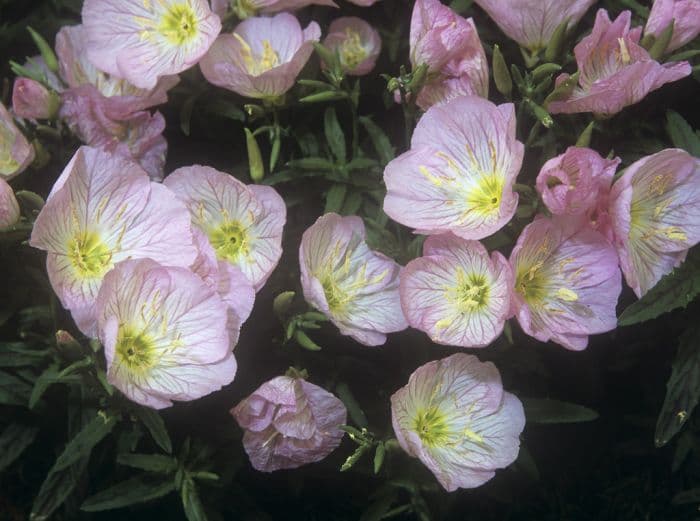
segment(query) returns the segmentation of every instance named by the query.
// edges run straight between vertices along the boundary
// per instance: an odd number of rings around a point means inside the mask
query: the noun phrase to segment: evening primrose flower
[[[400,291],[402,308],[410,326],[426,332],[435,343],[468,347],[482,347],[488,345],[499,336],[510,313],[511,295],[513,283],[512,271],[506,259],[499,252],[494,252],[490,258],[486,248],[477,241],[469,241],[449,234],[428,237],[424,245],[423,256],[408,263],[401,273]]]
[[[674,25],[671,39],[665,52],[671,52],[687,44],[700,34],[700,0],[654,0],[645,28],[644,32],[658,37],[673,21]]]
[[[298,75],[313,52],[313,42],[319,41],[321,32],[317,23],[312,21],[303,32],[298,21],[292,14],[281,13],[272,17],[256,17],[246,19],[237,26],[232,34],[224,34],[220,36],[200,63],[200,67],[206,79],[213,84],[227,89],[246,97],[268,99],[276,98],[287,92],[294,84]]]
[[[410,377],[407,385],[399,390],[391,397],[392,425],[399,444],[408,454],[421,460],[447,491],[478,487],[495,476],[495,470],[511,465],[519,453],[519,437],[526,423],[523,408],[517,397],[503,390],[499,372],[491,362],[481,363],[476,356],[459,353],[443,359],[430,362],[416,369]]]
[[[578,84],[567,99],[552,102],[547,106],[550,113],[568,113],[591,112],[603,115],[613,115],[628,106],[639,102],[650,92],[670,82],[676,81],[690,74],[692,69],[687,62],[675,62],[662,65],[651,58],[649,54],[639,43],[642,27],[630,29],[631,11],[624,11],[611,23],[606,9],[600,9],[597,14],[592,33],[581,40],[574,49],[579,72]],[[570,78],[569,74],[561,74],[556,81],[557,86]]]
[[[381,50],[381,39],[378,32],[369,24],[360,18],[354,17],[340,17],[331,23],[328,36],[324,39],[323,44],[333,52],[337,51],[341,66],[348,75],[360,76],[368,74],[374,67]]]
[[[384,201],[384,210],[392,219],[425,234],[452,233],[466,239],[481,239],[494,233],[506,224],[515,213],[519,197],[512,190],[522,162],[524,146],[515,138],[515,115],[513,104],[496,105],[477,96],[463,96],[438,106],[431,107],[419,121],[412,138],[411,149],[390,162],[383,173],[388,192]]]
[[[629,166],[613,186],[610,198],[610,212],[614,229],[615,243],[626,282],[640,298],[661,279],[684,261],[689,248],[700,242],[700,160],[680,149],[667,149],[643,158]]]
[[[185,204],[191,214],[193,225],[204,232],[215,251],[217,258],[239,268],[257,290],[261,289],[279,261],[282,252],[281,245],[282,233],[286,218],[286,207],[283,200],[272,187],[257,185],[245,185],[232,176],[209,167],[195,165],[178,169],[165,178],[164,184],[174,192]]]
[[[12,116],[7,110],[4,105],[0,102],[0,177],[8,180],[22,172],[31,164],[35,157],[35,151],[33,147],[27,140],[17,127]]]
[[[131,400],[145,406],[157,409],[171,406],[173,401],[190,401],[211,393],[232,381],[236,372],[236,362],[229,347],[229,339],[226,327],[226,307],[216,292],[187,268],[165,267],[150,259],[120,261],[104,278],[96,303],[99,338],[104,348],[107,365],[107,380],[121,391]]]
[[[125,79],[135,86],[144,89],[154,89],[160,77],[179,73],[195,64],[206,52],[221,30],[220,18],[211,11],[207,0],[85,0],[82,10],[82,20],[87,36],[87,53],[90,60],[97,68],[116,77]]]
[[[192,241],[189,212],[165,186],[150,182],[146,172],[131,160],[95,148],[81,147],[72,158],[55,184],[43,208],[37,217],[30,239],[30,246],[47,251],[47,269],[50,281],[63,306],[73,312],[79,327],[87,336],[95,336],[94,303],[105,275],[119,262],[126,259],[149,258],[166,265],[184,267],[189,267],[195,259],[197,253]]]
[[[592,229],[579,218],[559,217],[553,220],[539,215],[532,223],[525,227],[512,252],[509,260],[515,275],[515,290],[513,294],[513,303],[517,318],[524,332],[543,342],[550,340],[572,350],[583,350],[588,344],[588,335],[611,331],[617,326],[616,305],[621,289],[621,276],[614,247],[601,233]]]
[[[1,176],[0,178],[0,232],[6,231],[14,226],[18,221],[20,217],[20,212],[19,205],[12,188]]]
[[[517,42],[520,46],[529,50],[534,53],[545,48],[559,25],[568,20],[567,27],[570,28],[576,25],[596,0],[474,0],[487,13],[507,36]]]
[[[230,411],[244,432],[243,445],[252,465],[256,470],[267,472],[283,469],[290,469],[322,460],[338,447],[344,434],[338,427],[347,423],[347,410],[337,397],[318,386],[296,377],[280,376],[265,383]]]
[[[350,336],[362,344],[370,346],[381,345],[386,341],[386,334],[406,329],[407,324],[401,309],[398,289],[400,266],[391,259],[377,252],[370,250],[365,241],[365,229],[362,220],[357,216],[341,217],[333,212],[321,217],[304,232],[299,253],[302,286],[306,300],[330,319],[339,329],[341,334]]]

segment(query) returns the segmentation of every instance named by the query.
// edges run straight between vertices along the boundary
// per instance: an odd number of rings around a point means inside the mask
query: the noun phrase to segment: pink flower
[[[162,180],[168,143],[162,135],[165,128],[165,120],[159,112],[152,114],[146,111],[142,111],[122,114],[112,111],[113,105],[91,85],[85,85],[63,91],[62,102],[59,114],[74,134],[87,145],[103,149],[107,151],[138,162],[153,180]]]
[[[58,96],[50,91],[40,83],[34,80],[22,77],[15,78],[12,96],[12,107],[13,111],[18,117],[28,119],[50,119],[54,117],[58,110],[60,102]]]
[[[393,219],[422,233],[433,234],[451,232],[465,239],[480,239],[495,233],[513,217],[519,198],[512,189],[521,166],[524,146],[515,137],[515,115],[513,104],[495,105],[477,96],[463,96],[438,106],[431,107],[420,120],[413,135],[411,149],[390,162],[383,173],[388,192],[384,202],[384,210]]]
[[[596,151],[588,148],[570,147],[562,154],[549,160],[544,164],[537,177],[536,187],[546,206],[554,215],[587,215],[590,226],[603,232],[608,238],[612,240],[609,234],[608,197],[615,171],[620,162],[619,157],[612,160],[603,159]]]
[[[4,178],[0,177],[0,232],[6,231],[14,226],[19,221],[20,215],[20,210],[17,200],[11,187]]]
[[[645,26],[645,34],[651,34],[657,37],[668,27],[670,23],[674,22],[672,37],[665,51],[671,52],[687,44],[700,34],[700,0],[655,0]]]
[[[209,287],[188,269],[163,266],[150,259],[120,261],[105,277],[96,301],[99,338],[104,347],[108,381],[134,402],[156,409],[172,406],[172,401],[191,401],[215,391],[232,381],[236,372],[236,362],[229,348],[229,338],[226,329],[226,308],[214,289]]]
[[[616,328],[616,305],[621,289],[621,276],[615,249],[603,235],[582,223],[580,218],[564,218],[550,219],[539,216],[523,230],[509,259],[515,275],[514,309],[518,320],[524,332],[543,342],[551,340],[571,350],[582,350],[587,346],[588,335],[606,332]]]
[[[399,293],[399,280],[400,266],[391,259],[370,249],[365,242],[365,229],[362,220],[358,216],[342,217],[332,212],[322,216],[304,232],[299,253],[302,286],[306,300],[330,319],[343,335],[348,335],[364,345],[375,346],[385,343],[387,333],[401,331],[408,326],[401,309]]]
[[[495,476],[495,470],[506,467],[517,458],[520,443],[519,436],[525,426],[525,417],[522,405],[518,398],[503,390],[499,372],[491,362],[482,363],[474,356],[459,353],[440,360],[430,362],[416,369],[410,377],[407,385],[391,396],[393,429],[399,443],[408,454],[421,460],[447,491],[478,487]]]
[[[313,42],[319,41],[321,33],[317,22],[311,22],[303,32],[297,18],[287,13],[282,13],[272,17],[259,17],[249,18],[239,24],[232,34],[224,34],[218,38],[200,64],[204,76],[211,83],[250,98],[275,98],[285,93],[294,85],[296,78],[313,52]]]
[[[310,5],[322,5],[334,7],[339,7],[331,0],[211,0],[212,10],[223,19],[230,6],[238,18],[243,19],[253,16],[259,13],[268,14],[284,11],[294,11]]]
[[[416,0],[412,14],[410,36],[410,57],[414,71],[419,65],[428,65],[428,81],[417,97],[416,103],[424,110],[435,104],[444,102],[461,95],[476,95],[486,98],[488,94],[488,63],[473,20],[460,17],[438,0]]]
[[[27,140],[17,127],[12,116],[7,110],[4,105],[0,102],[0,177],[8,180],[22,172],[32,163],[35,157],[35,152],[34,148]]]
[[[272,187],[257,185],[246,185],[230,175],[205,166],[195,165],[178,169],[165,178],[164,185],[171,189],[188,208],[194,225],[206,235],[219,260],[224,261],[241,270],[256,290],[260,290],[276,266],[282,254],[282,233],[286,218],[286,205],[279,195]]]
[[[631,13],[625,10],[611,23],[606,10],[599,9],[592,33],[577,44],[574,50],[579,71],[578,85],[567,100],[550,102],[548,108],[550,113],[566,113],[593,112],[604,115],[611,115],[620,111],[625,107],[639,102],[650,92],[659,88],[665,84],[683,78],[691,73],[691,66],[686,62],[674,63],[662,65],[652,59],[647,51],[639,45],[641,27],[630,30]],[[561,74],[556,81],[557,85],[569,78],[568,74]]]
[[[546,47],[557,27],[567,19],[569,28],[576,25],[596,0],[475,0],[478,5],[487,12],[505,34],[523,47],[534,53]]]
[[[64,307],[72,311],[79,327],[88,337],[95,334],[94,304],[104,277],[116,264],[125,259],[148,258],[168,266],[189,267],[195,259],[197,253],[192,241],[189,215],[184,205],[164,186],[150,182],[146,172],[130,160],[95,148],[81,147],[72,158],[55,184],[35,223],[30,240],[30,246],[47,251],[47,271],[53,288]]]
[[[621,267],[627,283],[640,298],[661,279],[684,261],[689,248],[700,242],[700,160],[679,149],[667,149],[641,159],[630,166],[613,186],[610,198],[610,210]]]
[[[82,10],[82,18],[87,37],[87,53],[90,60],[97,68],[118,78],[122,78],[142,89],[154,89],[160,77],[179,73],[195,64],[207,51],[221,30],[220,18],[210,11],[208,0],[85,0]]]
[[[59,62],[59,72],[64,82],[68,85],[69,89],[74,89],[88,85],[93,86],[104,98],[102,111],[112,118],[118,120],[139,111],[167,102],[167,91],[177,84],[179,80],[177,76],[163,76],[152,89],[145,89],[136,87],[124,79],[106,74],[94,66],[88,58],[88,39],[87,32],[82,25],[62,27],[56,37],[56,52]]]
[[[338,447],[345,433],[338,428],[347,422],[346,408],[338,398],[323,389],[300,378],[280,376],[265,383],[230,411],[244,432],[243,445],[253,467],[259,471],[268,472],[283,469],[290,469],[322,460]]]
[[[483,347],[489,344],[501,334],[506,319],[510,317],[511,297],[514,276],[507,261],[499,252],[494,252],[490,258],[486,249],[479,242],[462,239],[451,234],[429,236],[425,243],[423,257],[413,260],[402,270],[400,287],[402,308],[410,325],[427,333],[435,343],[465,347]]]
[[[338,52],[342,68],[349,75],[361,76],[368,74],[374,67],[381,50],[381,39],[377,31],[365,21],[356,17],[341,17],[333,21],[330,26],[328,35],[322,43],[333,52]]]

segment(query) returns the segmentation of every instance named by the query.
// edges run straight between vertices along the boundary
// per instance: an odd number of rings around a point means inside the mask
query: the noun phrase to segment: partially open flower
[[[338,427],[347,423],[347,410],[340,400],[325,390],[300,378],[280,376],[265,383],[230,411],[244,432],[243,445],[253,467],[264,472],[294,468],[322,460],[338,447],[344,434]]]
[[[579,217],[550,219],[539,216],[523,230],[509,258],[515,276],[514,309],[520,325],[526,333],[543,342],[550,340],[572,350],[583,350],[587,345],[589,335],[613,330],[617,325],[616,306],[622,287],[617,255],[613,246],[603,235],[588,226]]]
[[[654,286],[661,278],[684,261],[689,248],[700,242],[700,160],[679,149],[667,149],[643,158],[629,166],[613,186],[610,199],[610,212],[614,229],[615,241],[625,279],[639,298]]]
[[[401,309],[399,293],[399,278],[400,266],[391,259],[370,249],[365,242],[365,227],[360,217],[342,217],[332,212],[321,217],[304,232],[299,253],[302,286],[306,300],[323,313],[337,326],[342,334],[350,336],[362,344],[371,346],[384,344],[387,334],[405,329],[407,324]]]
[[[381,50],[381,39],[377,31],[365,21],[356,17],[341,17],[333,21],[330,26],[328,35],[322,43],[333,52],[337,51],[343,70],[350,75],[360,76],[368,74],[374,67]]]
[[[18,203],[13,190],[9,184],[0,176],[0,232],[5,231],[13,227],[18,221],[20,217],[20,211]]]
[[[243,96],[254,98],[276,98],[287,92],[294,84],[298,75],[313,52],[313,43],[319,40],[321,32],[317,22],[311,22],[303,32],[297,18],[287,13],[282,13],[272,17],[256,17],[246,19],[237,26],[232,34],[222,34],[199,64],[206,79],[213,84],[235,92]]]
[[[612,23],[606,10],[600,8],[591,34],[582,39],[576,46],[574,51],[579,71],[578,84],[567,99],[549,103],[548,110],[552,113],[568,113],[591,112],[603,115],[612,115],[631,105],[640,101],[650,92],[659,88],[665,84],[681,79],[691,73],[691,66],[686,62],[680,62],[661,64],[652,59],[647,51],[639,45],[641,26],[630,30],[631,12],[623,11]],[[570,78],[568,74],[561,74],[556,81],[557,86]]]
[[[31,164],[35,157],[35,151],[33,147],[27,140],[17,127],[12,116],[7,110],[4,105],[0,102],[0,177],[8,180],[22,172]]]
[[[524,147],[515,137],[515,112],[512,104],[495,105],[477,96],[463,96],[429,109],[416,126],[411,143],[411,149],[390,162],[383,173],[388,192],[384,202],[384,210],[393,219],[422,233],[431,234],[451,232],[465,239],[480,239],[495,233],[511,219],[516,211],[518,197],[512,189],[521,166]]]
[[[57,114],[60,102],[58,97],[55,93],[51,92],[40,83],[29,78],[19,77],[15,79],[12,96],[12,110],[18,117],[28,119],[51,119]]]
[[[409,324],[413,327],[426,332],[435,343],[467,347],[482,347],[488,345],[499,336],[510,313],[513,274],[507,260],[498,252],[494,252],[490,258],[486,249],[479,242],[462,239],[451,234],[429,236],[425,243],[423,256],[408,263],[401,273],[401,304]]]
[[[103,345],[107,364],[107,379],[130,399],[145,406],[158,409],[171,406],[173,401],[190,401],[211,393],[232,381],[236,372],[236,362],[229,347],[229,340],[226,328],[226,307],[214,289],[209,287],[196,275],[187,269],[163,266],[150,259],[120,261],[105,277],[97,298],[97,311],[99,338]]]
[[[645,26],[645,34],[650,34],[659,37],[664,30],[673,22],[673,31],[671,39],[665,51],[670,53],[690,42],[700,34],[700,0],[655,0]]]
[[[568,28],[575,26],[596,0],[474,0],[480,7],[485,10],[504,33],[524,48],[536,52],[546,47],[558,26],[568,19]]]
[[[119,262],[126,259],[148,258],[169,266],[189,267],[195,259],[196,253],[190,229],[190,217],[184,205],[164,186],[150,182],[146,173],[135,163],[120,156],[89,147],[80,147],[55,184],[46,204],[37,217],[30,240],[30,245],[48,252],[47,271],[53,288],[64,306],[72,311],[79,327],[88,337],[95,334],[94,303],[105,275]]]
[[[499,372],[491,362],[482,363],[474,356],[459,353],[441,360],[430,362],[416,369],[410,377],[407,385],[391,396],[393,429],[400,445],[409,455],[419,458],[435,476],[447,491],[478,487],[495,476],[495,470],[508,466],[517,458],[520,443],[519,436],[525,425],[523,406],[517,397],[503,390]]]
[[[257,185],[246,185],[232,176],[209,167],[196,165],[178,169],[168,176],[164,182],[188,208],[194,225],[206,234],[219,260],[225,261],[240,269],[257,290],[261,289],[279,261],[282,251],[281,247],[282,233],[286,217],[286,207],[283,200],[272,187]]]
[[[116,77],[125,79],[137,87],[150,90],[155,87],[160,77],[179,73],[195,64],[207,51],[221,30],[220,18],[210,10],[208,0],[85,0],[82,10],[82,18],[87,37],[87,51],[89,59],[97,68]]]

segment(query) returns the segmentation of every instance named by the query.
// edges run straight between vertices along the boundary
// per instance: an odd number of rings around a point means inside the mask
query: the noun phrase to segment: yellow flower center
[[[425,445],[431,446],[442,445],[449,441],[450,433],[449,425],[446,417],[437,406],[433,406],[428,409],[418,410],[414,420],[413,428]]]
[[[170,6],[162,18],[158,30],[171,44],[180,46],[189,42],[197,36],[199,23],[194,9],[187,3],[181,3]]]
[[[496,173],[482,177],[468,195],[467,200],[473,210],[483,215],[491,215],[499,212],[504,185],[504,178]]]
[[[69,259],[76,270],[82,277],[99,277],[111,269],[112,265],[112,253],[108,247],[102,242],[98,234],[90,231],[81,231],[69,241],[67,249]]]
[[[252,75],[257,76],[279,65],[280,61],[279,56],[273,47],[270,41],[266,39],[262,40],[263,51],[260,56],[255,55],[249,44],[238,34],[234,32],[233,36],[238,40],[242,47],[242,57],[248,73]]]
[[[347,70],[352,70],[367,58],[367,52],[361,43],[360,34],[356,31],[350,28],[346,28],[346,37],[340,46],[339,51],[341,62]]]
[[[337,314],[341,313],[349,299],[349,295],[340,288],[332,277],[328,274],[321,282],[326,300],[329,308],[332,313]]]
[[[480,274],[474,273],[467,275],[463,270],[459,269],[457,273],[457,286],[448,291],[448,298],[455,303],[461,312],[469,312],[482,309],[488,304],[490,290],[485,276]]]
[[[155,361],[155,345],[152,339],[148,337],[145,333],[136,333],[132,328],[122,325],[119,329],[115,350],[116,356],[121,363],[127,366],[130,371],[138,372],[142,372],[153,366]]]
[[[241,255],[246,255],[249,249],[248,237],[246,230],[240,222],[236,221],[226,221],[220,227],[210,230],[208,234],[209,240],[216,252],[218,258],[235,264],[239,259]]]

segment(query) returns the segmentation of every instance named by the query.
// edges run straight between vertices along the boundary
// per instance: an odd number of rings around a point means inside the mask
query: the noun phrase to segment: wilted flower
[[[413,260],[402,270],[400,287],[402,308],[409,323],[412,327],[426,332],[435,343],[467,347],[482,347],[488,345],[499,336],[510,313],[513,274],[507,260],[498,252],[494,252],[490,258],[486,248],[477,241],[469,241],[449,234],[428,237],[424,245],[423,257]]]
[[[6,109],[4,105],[0,102],[0,178],[9,179],[24,171],[31,164],[35,157],[35,151],[33,147],[27,140],[17,127],[12,116]]]
[[[370,250],[365,241],[365,229],[362,220],[356,216],[342,217],[332,212],[321,217],[304,232],[299,253],[302,286],[306,300],[329,318],[339,329],[341,334],[350,336],[362,344],[371,346],[384,344],[387,333],[403,330],[408,326],[401,310],[399,291],[399,280],[400,266],[383,254]]]
[[[221,30],[220,18],[211,12],[208,0],[85,0],[82,10],[82,18],[87,37],[87,51],[89,59],[97,68],[116,77],[125,79],[137,87],[144,89],[153,89],[160,77],[178,73],[194,65],[206,52]]]
[[[29,78],[19,77],[15,79],[12,96],[12,108],[14,113],[19,117],[27,119],[49,119],[54,117],[57,113],[59,107],[60,101],[57,95],[51,92],[40,83]]]
[[[18,203],[13,190],[9,184],[0,176],[0,232],[5,231],[13,227],[18,221],[20,217],[20,211]]]
[[[283,469],[290,469],[322,460],[338,447],[345,433],[338,428],[347,422],[346,408],[340,400],[325,390],[300,378],[280,376],[265,383],[230,411],[244,432],[243,445],[253,467],[259,471],[268,472]]]
[[[257,290],[261,289],[279,261],[282,252],[281,245],[282,233],[286,218],[286,207],[283,200],[272,187],[257,185],[245,185],[232,176],[209,167],[196,165],[178,169],[165,178],[164,184],[174,192],[185,204],[189,210],[194,225],[206,234],[219,260],[223,260],[240,269]]]
[[[79,327],[86,335],[95,336],[94,303],[105,275],[119,262],[126,259],[149,258],[168,266],[189,267],[196,258],[196,250],[192,242],[189,214],[183,204],[164,186],[150,182],[148,176],[138,165],[127,159],[98,149],[82,146],[72,158],[55,184],[46,204],[37,217],[30,240],[30,245],[48,252],[47,269],[52,286],[64,306],[72,311]]]
[[[165,128],[165,120],[159,112],[152,114],[147,111],[142,111],[122,114],[110,111],[111,106],[93,85],[84,85],[63,91],[60,116],[76,136],[89,146],[101,148],[107,151],[138,162],[153,180],[162,180],[167,148],[167,143],[162,134]]]
[[[673,22],[674,23],[672,37],[666,49],[669,53],[688,43],[700,34],[700,0],[655,0],[645,26],[645,34],[650,34],[659,37],[664,30]]]
[[[615,171],[620,162],[619,158],[610,160],[602,158],[595,150],[579,147],[568,147],[565,153],[548,160],[542,167],[537,177],[536,186],[546,207],[555,215],[586,215],[589,219],[589,223],[594,229],[609,230],[608,207],[608,196]]]
[[[522,162],[524,146],[515,137],[515,115],[513,104],[495,105],[477,96],[464,96],[430,108],[418,123],[412,138],[411,149],[390,162],[383,173],[388,192],[384,202],[384,210],[392,219],[416,229],[419,233],[436,234],[450,231],[464,239],[480,239],[494,233],[508,222],[515,213],[519,197],[512,190]]]
[[[679,149],[667,149],[634,162],[613,185],[610,198],[610,210],[620,263],[627,282],[639,298],[651,289],[662,277],[684,261],[688,250],[700,241],[700,160]]]
[[[284,11],[292,11],[300,9],[310,5],[324,5],[334,7],[338,6],[331,0],[211,0],[212,10],[223,19],[230,6],[238,18],[243,19],[253,16],[259,13],[269,14]]]
[[[596,0],[474,0],[480,7],[485,10],[504,33],[523,47],[534,53],[546,47],[557,27],[567,19],[569,28],[575,26]]]
[[[342,17],[333,21],[330,26],[328,35],[322,43],[333,52],[337,50],[341,65],[346,74],[359,76],[368,74],[374,67],[381,50],[381,39],[377,31],[368,23],[358,17]]]
[[[523,230],[510,256],[510,262],[515,275],[514,307],[518,321],[526,333],[543,342],[550,340],[572,350],[582,350],[587,346],[588,335],[606,332],[616,328],[616,305],[621,289],[621,276],[616,252],[611,243],[599,232],[582,223],[580,218],[564,218],[550,219],[539,216]]]
[[[410,377],[407,385],[391,396],[393,428],[400,445],[409,455],[419,458],[435,476],[447,491],[478,487],[495,476],[495,470],[509,466],[517,457],[519,450],[519,436],[525,425],[523,406],[517,397],[503,390],[499,372],[491,362],[482,363],[474,356],[459,353],[441,360],[430,362],[416,369]]]
[[[566,100],[549,102],[548,109],[550,113],[567,113],[590,112],[606,115],[611,115],[620,111],[625,107],[639,102],[650,92],[659,88],[665,84],[683,78],[691,73],[691,66],[686,62],[672,63],[662,65],[652,59],[647,51],[639,45],[641,26],[630,30],[631,12],[623,11],[612,23],[606,10],[600,8],[591,34],[581,40],[576,46],[574,51],[579,71],[578,84]],[[556,81],[557,86],[569,79],[569,75],[561,74]]]
[[[226,329],[226,308],[216,292],[188,269],[163,266],[150,259],[120,261],[105,277],[96,301],[99,338],[104,347],[107,366],[107,379],[130,399],[140,404],[157,409],[172,406],[172,400],[190,401],[211,393],[232,381],[236,372],[236,363],[229,346],[229,338]]]
[[[477,95],[483,97],[488,97],[488,63],[473,20],[460,17],[438,0],[417,0],[412,13],[410,33],[410,58],[414,70],[423,65],[428,65],[428,77],[425,85],[416,99],[418,106],[425,110],[435,104],[447,101],[460,95]]]
[[[59,72],[64,82],[68,85],[69,89],[84,88],[75,93],[86,92],[85,86],[91,85],[104,99],[95,94],[90,96],[100,100],[103,105],[99,110],[108,117],[114,119],[122,119],[131,114],[166,102],[168,90],[178,83],[178,76],[167,76],[160,78],[154,88],[148,89],[138,88],[124,79],[106,74],[93,65],[88,58],[88,45],[87,32],[83,25],[63,26],[56,36],[56,52],[59,62]]]
[[[232,34],[224,34],[218,37],[199,65],[206,79],[213,84],[233,91],[243,96],[254,98],[276,98],[287,92],[294,84],[298,75],[313,52],[313,43],[319,40],[321,32],[317,22],[311,22],[303,32],[297,18],[287,13],[282,13],[272,17],[256,17],[246,19],[237,26]]]

